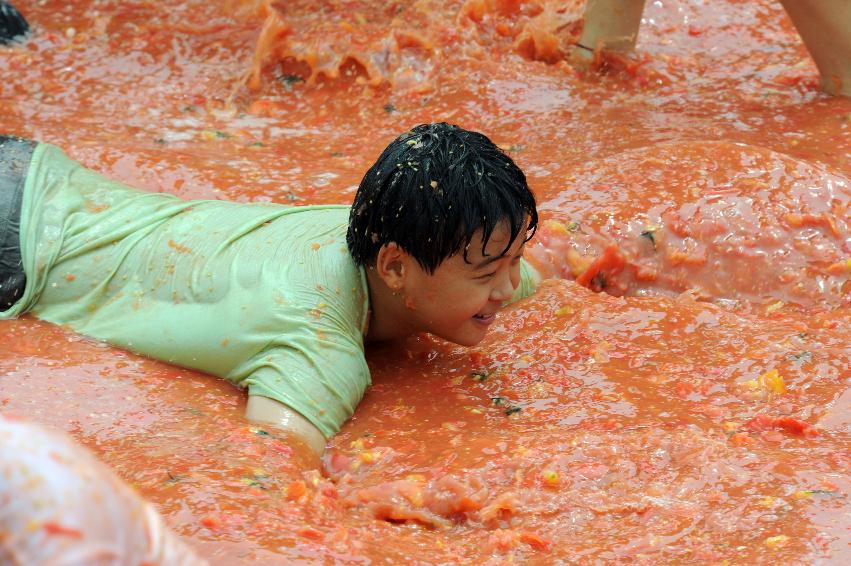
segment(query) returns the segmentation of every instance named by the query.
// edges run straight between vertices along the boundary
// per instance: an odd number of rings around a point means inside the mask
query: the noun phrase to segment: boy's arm
[[[281,343],[265,350],[244,368],[244,374],[234,381],[247,388],[249,396],[245,414],[248,420],[267,423],[288,436],[302,467],[315,467],[324,451],[327,439],[337,433],[342,425],[352,416],[370,381],[362,344],[348,332],[341,331],[333,322],[335,318],[330,312],[305,322],[294,331],[276,340]]]
[[[250,395],[248,401],[246,409],[246,418],[251,421],[268,423],[283,431],[292,437],[294,444],[302,444],[310,453],[312,463],[316,463],[318,459],[324,452],[326,444],[325,438],[321,431],[301,414],[282,403],[267,397],[256,395]],[[299,446],[295,446],[298,452]]]

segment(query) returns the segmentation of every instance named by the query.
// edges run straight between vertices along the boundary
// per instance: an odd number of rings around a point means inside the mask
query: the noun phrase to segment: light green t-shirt
[[[216,200],[184,201],[172,195],[140,191],[108,179],[78,164],[53,145],[39,144],[35,150],[25,185],[21,216],[21,248],[27,282],[23,297],[0,317],[7,318],[29,311],[39,318],[70,327],[83,334],[167,362],[213,374],[249,389],[250,394],[273,398],[300,412],[330,438],[351,415],[370,382],[363,341],[369,314],[367,282],[364,271],[353,262],[345,243],[349,206],[288,206],[264,203],[242,204]],[[538,278],[534,272],[525,262],[515,299],[532,294]]]

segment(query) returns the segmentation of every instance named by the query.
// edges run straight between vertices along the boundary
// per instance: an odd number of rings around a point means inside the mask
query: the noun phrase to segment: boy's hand
[[[289,442],[295,453],[297,462],[302,469],[311,469],[320,467],[321,456],[324,452],[326,443],[324,436],[319,429],[299,413],[286,405],[270,398],[253,395],[249,397],[246,409],[246,418],[251,421],[266,423],[275,427],[289,438]]]

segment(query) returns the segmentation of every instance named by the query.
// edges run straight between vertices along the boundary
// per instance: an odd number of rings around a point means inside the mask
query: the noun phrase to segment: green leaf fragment
[[[812,361],[812,353],[808,351],[804,351],[798,354],[792,354],[788,356],[788,359],[795,361]]]
[[[518,406],[514,405],[512,405],[505,409],[505,415],[508,416],[521,412],[522,408]]]
[[[652,230],[646,230],[641,232],[641,236],[647,238],[652,244],[655,251],[657,247],[656,244],[655,229]]]
[[[298,75],[292,74],[285,74],[279,77],[278,76],[278,81],[282,83],[287,91],[292,90],[293,86],[298,83],[304,82],[304,79]]]
[[[476,370],[471,373],[471,377],[478,382],[483,382],[487,380],[488,374],[486,370],[479,369],[481,370]]]
[[[173,475],[170,471],[167,471],[168,479],[164,483],[165,486],[171,486],[175,485],[183,480],[184,476],[177,475],[177,476]]]
[[[261,482],[266,477],[250,477],[246,476],[241,479],[241,483],[248,487],[254,487],[258,488],[262,490],[266,490],[269,488]]]
[[[829,490],[819,489],[814,490],[804,490],[800,492],[808,495],[819,496],[822,498],[834,498],[839,496],[839,493],[835,491]]]

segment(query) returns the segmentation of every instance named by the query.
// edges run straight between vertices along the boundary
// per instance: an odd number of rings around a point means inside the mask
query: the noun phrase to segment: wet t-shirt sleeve
[[[521,258],[520,269],[520,282],[514,293],[510,302],[515,302],[525,298],[533,294],[539,285],[541,280],[540,276],[534,268],[527,262]]]
[[[292,408],[309,420],[327,437],[334,435],[351,416],[370,382],[369,371],[364,356],[362,340],[355,338],[346,329],[349,322],[335,318],[340,315],[329,305],[315,310],[306,317],[293,312],[292,330],[275,340],[265,349],[231,374],[228,379],[248,387],[249,393],[274,399]]]

